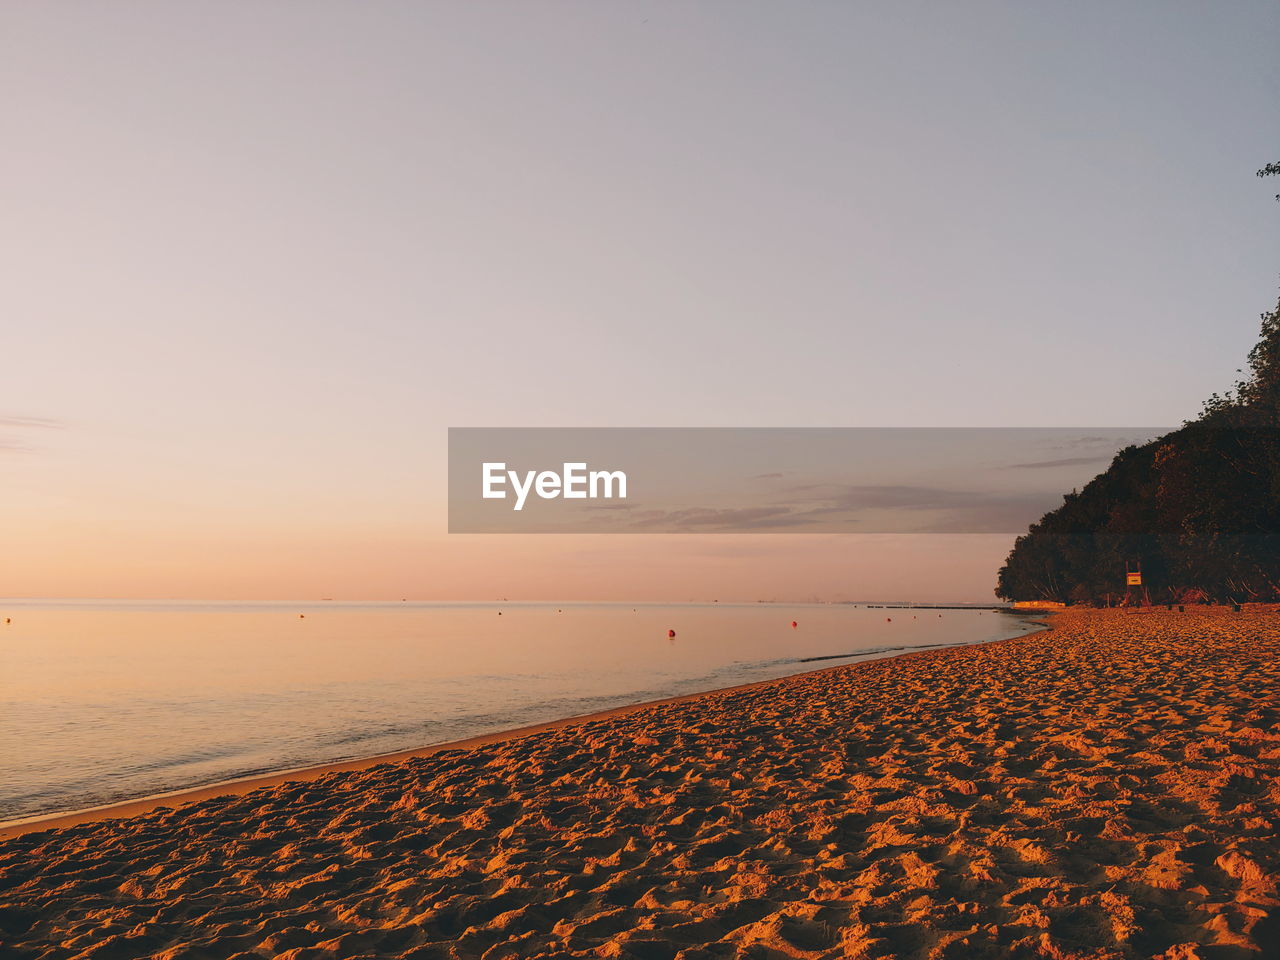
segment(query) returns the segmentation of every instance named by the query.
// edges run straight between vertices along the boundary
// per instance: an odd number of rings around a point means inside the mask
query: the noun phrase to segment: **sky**
[[[451,536],[446,533],[446,445],[449,426],[1118,426],[1179,423],[1233,381],[1276,294],[1280,224],[1275,185],[1253,172],[1279,155],[1280,9],[1273,2],[1050,5],[881,3],[535,3],[13,3],[0,10],[0,104],[9,134],[0,157],[0,531],[0,595],[229,598],[602,599],[889,598],[988,599],[1009,536]]]

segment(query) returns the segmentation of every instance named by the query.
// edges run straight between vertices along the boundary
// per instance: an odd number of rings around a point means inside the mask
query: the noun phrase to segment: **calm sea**
[[[265,772],[407,749],[667,696],[723,687],[916,648],[988,641],[1036,629],[1022,618],[990,611],[934,611],[803,604],[231,603],[0,600],[0,821],[76,809]]]

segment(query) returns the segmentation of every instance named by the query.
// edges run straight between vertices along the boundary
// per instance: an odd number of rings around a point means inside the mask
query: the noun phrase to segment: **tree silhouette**
[[[1262,168],[1257,171],[1257,176],[1264,177],[1274,175],[1280,175],[1280,163],[1274,162],[1267,164]],[[1280,194],[1276,194],[1276,199],[1280,202]]]
[[[1211,395],[1198,419],[1141,447],[1130,447],[1118,453],[1108,469],[1019,536],[997,579],[996,594],[1006,599],[1107,602],[1123,592],[1125,565],[1139,562],[1152,597],[1172,602],[1198,596],[1232,602],[1280,599],[1280,305],[1262,316],[1259,340],[1248,355],[1248,372],[1226,395]],[[1280,163],[1269,163],[1257,176],[1280,175]]]

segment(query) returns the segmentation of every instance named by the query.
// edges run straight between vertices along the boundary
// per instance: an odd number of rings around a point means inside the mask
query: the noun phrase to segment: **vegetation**
[[[1005,599],[1105,603],[1119,602],[1126,594],[1126,570],[1140,565],[1146,594],[1155,602],[1280,600],[1280,306],[1262,316],[1261,337],[1249,355],[1247,374],[1226,395],[1212,395],[1199,418],[1152,442],[1120,451],[1106,471],[1019,536],[999,576],[995,594]],[[1259,176],[1280,175],[1280,164],[1272,163],[1258,172]]]

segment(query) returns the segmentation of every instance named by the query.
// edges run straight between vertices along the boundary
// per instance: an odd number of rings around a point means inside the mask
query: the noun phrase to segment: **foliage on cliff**
[[[1262,317],[1261,337],[1251,352],[1245,375],[1228,394],[1211,396],[1199,418],[1150,443],[1121,450],[1107,470],[1038,521],[1017,541],[998,577],[996,595],[1006,599],[1111,602],[1124,596],[1126,567],[1140,565],[1145,585],[1155,603],[1203,598],[1227,602],[1280,600],[1280,304]],[[1258,175],[1280,174],[1280,164],[1268,164]]]

